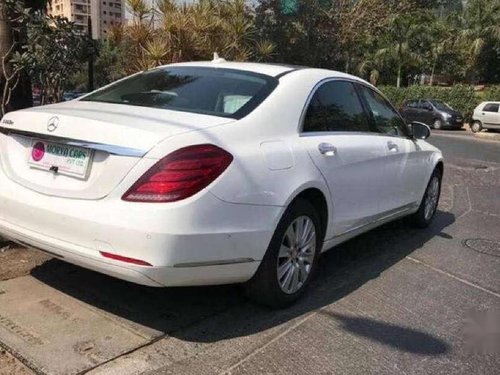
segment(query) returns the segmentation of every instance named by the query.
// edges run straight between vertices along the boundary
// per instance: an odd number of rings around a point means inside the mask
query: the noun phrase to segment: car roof
[[[294,71],[299,69],[303,69],[306,67],[301,67],[288,65],[274,64],[263,63],[243,62],[215,61],[198,61],[194,62],[188,62],[176,63],[165,65],[170,67],[174,66],[185,67],[202,67],[219,68],[232,69],[253,72],[275,77],[284,75],[288,72]]]
[[[280,78],[292,72],[306,70],[310,72],[314,71],[324,73],[325,76],[332,77],[347,78],[357,80],[361,82],[369,83],[358,77],[345,73],[336,71],[297,65],[274,63],[237,62],[234,62],[222,60],[223,61],[201,61],[176,63],[165,65],[158,68],[167,67],[202,67],[219,68],[232,69],[252,72],[271,76],[276,78]]]

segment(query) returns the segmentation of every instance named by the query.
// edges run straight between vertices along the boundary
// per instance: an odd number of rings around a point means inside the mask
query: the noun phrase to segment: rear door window
[[[313,95],[306,112],[303,129],[304,132],[316,132],[320,131],[339,132],[370,132],[368,117],[364,111],[358,95],[353,84],[345,81],[328,81],[320,86]]]
[[[489,103],[484,106],[483,111],[488,112],[495,112],[495,113],[499,112],[499,110],[500,104],[490,103]]]

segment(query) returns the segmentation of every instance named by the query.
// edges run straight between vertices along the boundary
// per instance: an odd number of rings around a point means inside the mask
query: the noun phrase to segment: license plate
[[[461,122],[462,120],[462,118],[456,118],[456,122]]]
[[[59,174],[82,178],[86,178],[88,173],[93,156],[93,150],[40,140],[35,140],[32,141],[28,163],[31,167],[40,169],[53,171],[54,173]]]

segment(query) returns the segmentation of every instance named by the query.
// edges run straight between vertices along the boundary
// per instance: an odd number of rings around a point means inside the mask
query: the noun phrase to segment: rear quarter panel
[[[223,174],[206,189],[222,201],[239,204],[264,205],[286,207],[301,192],[309,188],[316,188],[322,191],[330,206],[328,189],[322,176],[299,141],[298,127],[300,117],[309,94],[317,82],[325,76],[324,71],[307,71],[290,73],[290,79],[283,77],[275,91],[253,112],[239,121],[173,137],[156,146],[146,157],[158,159],[182,147],[195,144],[210,143],[219,146],[232,154],[234,158],[233,162]]]

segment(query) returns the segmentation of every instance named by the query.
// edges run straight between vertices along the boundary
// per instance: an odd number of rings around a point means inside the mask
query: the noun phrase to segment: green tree
[[[393,16],[390,19],[386,34],[381,47],[375,53],[373,59],[380,65],[384,66],[393,65],[396,69],[396,86],[400,88],[402,77],[403,69],[422,61],[422,54],[418,47],[425,29],[428,24],[428,13],[411,13]]]
[[[257,36],[256,27],[251,9],[246,5],[244,0],[199,0],[192,3],[179,4],[172,0],[158,0],[149,5],[143,0],[128,0],[127,4],[133,20],[130,25],[119,27],[112,30],[108,52],[112,52],[123,56],[125,63],[117,63],[117,69],[126,74],[172,62],[189,60],[210,59],[215,51],[227,59],[243,61],[253,59],[266,61],[274,52],[274,44]]]
[[[14,109],[18,109],[33,105],[32,104],[31,81],[29,76],[23,71],[17,71],[13,69],[10,60],[13,54],[20,49],[26,40],[26,21],[30,12],[41,12],[47,7],[48,0],[0,0],[0,88],[1,116],[9,108]]]
[[[78,70],[81,66],[80,62],[85,60],[90,48],[92,48],[86,35],[82,35],[76,25],[64,18],[56,17],[50,17],[38,12],[32,14],[26,25],[26,43],[22,46],[21,50],[14,53],[11,62],[14,69],[26,72],[32,79],[34,84],[41,88],[41,104],[56,102],[61,100],[64,86],[68,78]]]
[[[488,47],[500,41],[500,2],[497,0],[469,0],[464,11],[456,20],[457,36],[457,40],[461,45],[467,57],[467,71],[473,80],[478,78],[478,58]],[[499,60],[496,64],[500,64]]]
[[[259,38],[272,41],[276,47],[275,53],[272,57],[272,61],[285,62],[292,64],[326,67],[331,66],[333,62],[339,59],[339,52],[329,47],[335,40],[335,34],[338,30],[335,19],[329,11],[330,4],[326,4],[317,0],[298,0],[294,2],[287,2],[280,0],[261,0],[256,8],[255,23]]]

